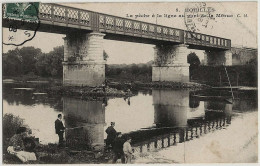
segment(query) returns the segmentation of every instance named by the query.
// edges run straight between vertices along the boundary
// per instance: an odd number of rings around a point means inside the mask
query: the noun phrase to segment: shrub
[[[12,114],[5,114],[3,118],[3,136],[4,140],[10,138],[15,134],[17,129],[22,126],[24,125],[24,120],[17,116],[15,116]]]

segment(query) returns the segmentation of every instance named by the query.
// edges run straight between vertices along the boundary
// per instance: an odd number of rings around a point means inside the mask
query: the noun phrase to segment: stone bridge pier
[[[217,66],[220,65],[231,66],[232,64],[232,54],[231,50],[221,51],[206,50],[204,53],[204,64],[207,65]]]
[[[155,52],[154,59],[154,63],[152,71],[152,81],[165,81],[184,82],[189,82],[189,63],[188,65],[187,60],[188,50],[187,45],[181,44],[179,45],[156,45],[154,48]]]
[[[63,74],[63,84],[69,86],[100,86],[104,82],[105,78],[105,61],[103,57],[103,39],[105,34],[93,32],[91,33],[87,33],[80,31],[68,33],[64,39],[64,51]]]

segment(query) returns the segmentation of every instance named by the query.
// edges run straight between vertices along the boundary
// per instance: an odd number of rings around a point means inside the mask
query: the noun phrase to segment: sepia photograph
[[[43,1],[33,2],[24,1],[14,2],[2,2],[2,54],[1,58],[2,130],[2,164],[171,164],[258,163],[258,1],[205,1],[113,2],[60,2],[56,1],[49,3]]]

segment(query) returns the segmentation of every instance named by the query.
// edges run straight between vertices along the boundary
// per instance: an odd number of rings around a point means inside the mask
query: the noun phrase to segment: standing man
[[[115,122],[111,122],[111,126],[108,127],[105,131],[107,134],[106,145],[107,149],[110,145],[111,146],[113,147],[114,141],[116,137],[117,133],[115,129],[114,130]]]
[[[133,152],[130,142],[131,144],[131,139],[129,136],[126,141],[123,145],[123,150],[125,157],[125,163],[131,163],[131,161]]]
[[[124,139],[122,137],[122,133],[121,132],[117,133],[118,136],[116,138],[114,142],[113,151],[114,152],[113,163],[117,163],[115,162],[120,158],[121,158],[121,162],[124,163],[125,163],[125,159],[124,155],[123,150]]]
[[[65,128],[61,120],[62,119],[62,115],[60,114],[58,114],[58,118],[55,122],[55,126],[56,134],[58,134],[59,138],[59,145],[57,146],[61,146],[62,145],[64,140],[63,136],[65,129]]]

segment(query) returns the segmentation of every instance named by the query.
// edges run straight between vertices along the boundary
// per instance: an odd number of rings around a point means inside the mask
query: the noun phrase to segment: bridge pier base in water
[[[224,51],[216,51],[208,50],[204,52],[204,59],[205,65],[211,65],[216,66],[225,64],[223,65],[227,66],[232,66],[232,52],[230,50]]]
[[[67,34],[64,40],[64,51],[63,74],[63,84],[70,86],[100,86],[104,82],[105,78],[105,61],[103,57],[103,39],[106,34],[98,33],[84,33],[77,31],[79,32],[74,32]]]
[[[105,109],[103,105],[102,106],[102,101],[86,101],[78,99],[66,97],[63,97],[63,113],[65,120],[65,125],[67,129],[65,133],[66,139],[66,143],[67,147],[73,148],[78,149],[76,148],[83,149],[91,149],[95,151],[103,151],[105,146],[104,139],[105,114]]]
[[[152,71],[152,81],[163,81],[184,82],[189,82],[189,65],[187,62],[188,49],[186,45],[182,44],[178,45],[156,45],[154,49],[155,50],[154,61],[155,62]]]

